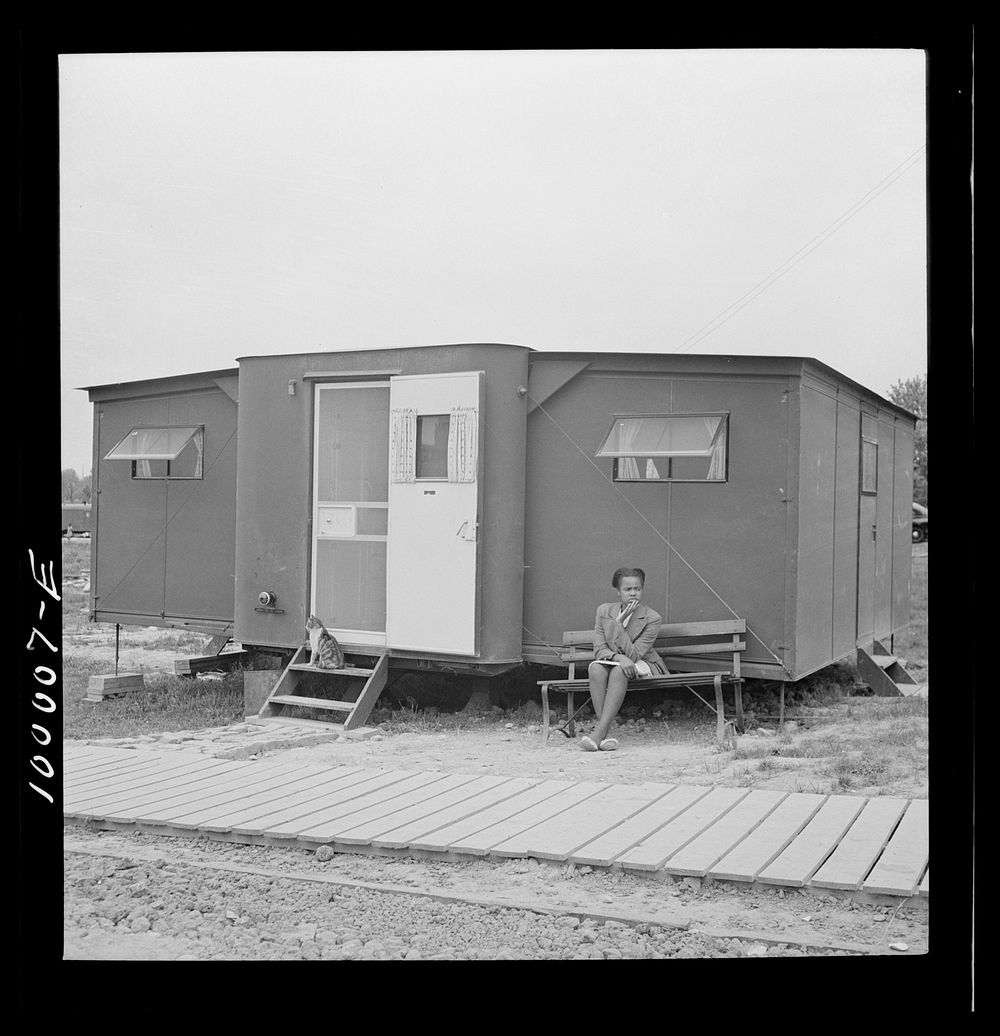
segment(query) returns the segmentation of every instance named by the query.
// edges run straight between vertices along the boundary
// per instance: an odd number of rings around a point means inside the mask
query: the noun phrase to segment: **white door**
[[[312,611],[344,644],[377,647],[385,645],[388,482],[389,385],[382,383],[319,384],[315,389],[315,424],[312,535]]]
[[[471,656],[477,653],[477,577],[478,529],[482,459],[480,428],[482,397],[482,372],[393,377],[390,384],[390,421],[388,581],[386,623],[387,645],[396,649]]]

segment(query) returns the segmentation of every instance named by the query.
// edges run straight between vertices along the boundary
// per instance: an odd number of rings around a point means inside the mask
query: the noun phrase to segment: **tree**
[[[66,503],[74,501],[76,493],[79,487],[79,479],[74,469],[69,468],[67,469],[62,469],[62,502]]]
[[[914,469],[913,500],[927,507],[927,380],[926,375],[898,381],[888,390],[888,399],[917,416],[914,438]]]

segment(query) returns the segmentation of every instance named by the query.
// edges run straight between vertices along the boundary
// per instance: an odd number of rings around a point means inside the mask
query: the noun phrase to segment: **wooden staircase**
[[[345,666],[337,670],[321,669],[305,662],[308,648],[304,645],[299,648],[281,675],[258,714],[259,719],[278,719],[291,706],[321,710],[331,713],[331,722],[336,715],[344,715],[343,726],[345,731],[354,730],[364,725],[387,682],[388,672],[388,652],[383,650],[372,669],[353,664],[352,659],[362,653],[345,647]],[[305,674],[313,674],[328,680],[349,678],[355,682],[364,681],[360,688],[352,687],[347,693],[357,693],[353,701],[297,695],[295,690]]]
[[[916,682],[895,656],[878,641],[874,641],[869,647],[857,649],[857,668],[860,676],[876,696],[887,697],[905,696],[915,693],[925,685]]]

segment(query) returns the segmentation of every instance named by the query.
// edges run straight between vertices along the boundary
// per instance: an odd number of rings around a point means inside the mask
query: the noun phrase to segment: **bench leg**
[[[744,721],[742,697],[742,679],[737,679],[734,684],[735,692],[735,702],[736,716],[738,728],[742,731],[744,727]]]
[[[725,730],[724,707],[721,676],[715,676],[714,681],[716,704],[717,726],[717,741],[722,742],[725,738]]]
[[[567,693],[568,720],[567,727],[568,731],[571,737],[576,738],[575,727],[574,691],[570,689]]]
[[[779,732],[783,732],[784,728],[785,693],[785,684],[783,680],[780,687],[779,721]]]
[[[549,723],[550,717],[548,695],[548,686],[543,684],[541,688],[542,706],[543,717],[542,730],[543,742],[548,741],[549,731]]]

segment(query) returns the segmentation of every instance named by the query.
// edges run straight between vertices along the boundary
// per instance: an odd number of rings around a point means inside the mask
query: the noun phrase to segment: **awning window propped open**
[[[615,458],[614,478],[619,481],[724,481],[726,477],[727,413],[714,414],[630,415],[616,417],[596,456]]]
[[[138,478],[202,478],[203,426],[182,426],[178,427],[143,427],[133,428],[105,456],[105,460],[131,461],[133,466],[132,476]]]

